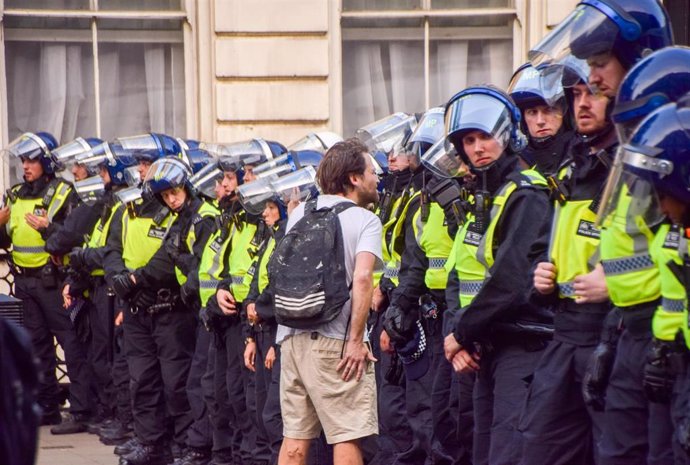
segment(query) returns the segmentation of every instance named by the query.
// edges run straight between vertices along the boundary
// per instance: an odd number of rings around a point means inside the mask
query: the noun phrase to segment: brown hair
[[[327,151],[317,170],[316,179],[324,194],[344,194],[353,188],[349,178],[350,174],[364,174],[366,167],[366,162],[363,154],[368,152],[367,148],[359,139],[351,138],[335,144]]]

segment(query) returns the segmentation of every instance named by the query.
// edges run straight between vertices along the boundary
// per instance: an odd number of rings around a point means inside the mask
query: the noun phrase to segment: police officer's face
[[[112,182],[109,172],[105,166],[101,166],[99,172],[100,177],[102,178],[104,185],[108,185]]]
[[[255,166],[249,165],[245,165],[244,168],[244,178],[243,178],[245,183],[249,183],[255,181],[257,177],[256,176],[253,171],[254,167]]]
[[[273,201],[267,202],[264,210],[262,214],[263,219],[266,224],[271,227],[275,225],[275,223],[279,221],[280,217],[280,211],[277,205]]]
[[[22,165],[24,177],[27,182],[32,182],[37,180],[43,176],[44,172],[43,168],[41,164],[40,160],[36,159],[22,158]]]
[[[590,67],[589,84],[605,95],[610,98],[615,98],[618,88],[626,73],[626,71],[618,59],[613,55],[609,53],[604,53],[592,56],[587,61]]]
[[[675,224],[680,224],[687,227],[690,225],[683,224],[685,219],[688,206],[675,198],[667,195],[659,194],[659,199],[662,213],[666,216]]]
[[[489,134],[483,131],[475,130],[464,135],[462,139],[463,149],[469,159],[471,164],[476,168],[480,168],[488,165],[499,159],[504,149],[497,140]]]
[[[222,197],[229,195],[236,190],[238,186],[238,182],[237,177],[235,172],[225,172],[223,179],[219,182],[222,189]]]
[[[530,136],[534,138],[542,138],[555,135],[562,126],[563,118],[563,114],[560,108],[543,105],[539,105],[526,109],[523,114]]]
[[[137,169],[138,171],[141,179],[143,180],[145,179],[150,167],[151,167],[152,163],[148,161],[142,161],[138,163]]]
[[[600,93],[596,94],[592,94],[589,88],[584,84],[579,84],[573,87],[573,98],[576,123],[578,132],[584,135],[593,135],[605,128],[606,124],[606,109],[609,99]]]
[[[86,179],[88,176],[88,171],[87,171],[85,166],[78,163],[76,163],[72,165],[71,171],[76,181],[80,181]]]
[[[167,189],[161,193],[161,196],[166,205],[173,211],[178,211],[183,205],[187,197],[185,189],[181,187]]]
[[[409,157],[403,154],[398,154],[396,155],[394,151],[391,151],[388,156],[388,169],[393,172],[406,170],[410,166],[410,162]]]

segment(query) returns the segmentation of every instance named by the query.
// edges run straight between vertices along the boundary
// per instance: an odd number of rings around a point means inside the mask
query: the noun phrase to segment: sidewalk
[[[118,465],[118,457],[113,454],[113,446],[106,446],[99,442],[98,436],[85,433],[70,435],[51,435],[49,426],[40,427],[39,450],[36,465]]]

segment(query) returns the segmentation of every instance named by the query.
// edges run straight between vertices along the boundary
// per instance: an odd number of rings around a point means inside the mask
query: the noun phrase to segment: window
[[[343,79],[343,129],[345,134],[351,134],[359,127],[396,111],[419,112],[436,105],[442,105],[455,93],[470,85],[491,83],[503,88],[507,85],[513,70],[513,46],[516,11],[510,0],[343,0],[343,11],[341,15]]]
[[[62,144],[80,136],[106,139],[152,131],[180,135],[186,134],[183,28],[185,14],[180,0],[5,0],[3,14],[8,136],[10,140],[24,132],[44,130],[53,134]]]

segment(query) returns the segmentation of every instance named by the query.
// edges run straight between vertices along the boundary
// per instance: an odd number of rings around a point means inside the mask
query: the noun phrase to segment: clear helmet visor
[[[549,34],[530,50],[528,57],[533,66],[537,68],[541,65],[567,65],[583,70],[586,77],[590,74],[586,59],[593,55],[610,51],[619,33],[619,27],[610,18],[599,9],[584,3],[580,3],[571,14],[567,17]]]
[[[237,163],[254,165],[273,158],[273,155],[267,143],[262,139],[257,138],[229,144],[218,144],[206,143],[200,144],[200,147],[208,152],[213,156],[229,161],[231,160]]]
[[[597,225],[605,227],[610,225],[615,221],[625,221],[628,229],[635,227],[640,231],[654,226],[663,220],[663,215],[658,197],[650,176],[641,177],[640,174],[647,173],[657,176],[664,176],[672,173],[673,167],[669,161],[656,159],[652,154],[643,154],[626,145],[619,148],[602,195],[597,218]]]
[[[142,134],[144,135],[131,136],[118,138],[117,141],[119,145],[128,150],[135,151],[154,152],[158,153],[160,150],[160,145],[151,134]]]
[[[151,182],[164,181],[172,185],[183,185],[192,175],[190,168],[180,159],[172,157],[167,157],[158,160],[152,164],[143,182]]]
[[[37,159],[48,154],[48,148],[42,139],[35,134],[27,132],[16,138],[2,151],[17,159],[26,158],[33,160]]]
[[[257,166],[253,169],[253,173],[257,178],[278,177],[288,174],[297,170],[297,164],[295,161],[292,153],[289,152],[276,158],[267,161]]]
[[[564,97],[564,93],[562,83],[562,79],[557,76],[540,73],[537,69],[530,65],[520,69],[512,78],[507,91],[517,101],[537,97],[543,100],[549,106],[556,106],[559,100]]]
[[[500,101],[488,95],[480,94],[468,94],[454,101],[447,107],[445,120],[446,126],[446,134],[451,137],[455,134],[462,134],[472,131],[481,131],[489,135],[498,141],[504,150],[508,144],[512,127],[511,114],[507,107]]]
[[[133,186],[135,187],[130,187],[120,190],[115,193],[115,196],[120,203],[126,204],[138,201],[138,200],[142,199],[142,191],[140,187]]]
[[[92,176],[80,181],[74,182],[73,186],[75,191],[83,202],[88,205],[93,206],[98,199],[102,198],[105,192],[105,184],[100,176]]]
[[[310,133],[288,147],[288,151],[301,151],[306,150],[319,152],[323,154],[334,145],[343,140],[340,136],[332,132],[323,131],[316,133]]]
[[[366,145],[370,151],[381,151],[387,154],[408,135],[412,132],[416,124],[416,119],[413,115],[409,115],[405,113],[399,112],[369,124],[357,130],[355,136]]]
[[[213,199],[217,199],[216,190],[217,184],[221,182],[224,176],[224,172],[219,168],[217,162],[211,162],[190,178],[190,183],[196,191],[208,198]]]
[[[79,137],[74,140],[55,149],[51,153],[57,171],[69,170],[72,164],[76,161],[77,157],[91,150],[91,147],[83,138]]]
[[[271,184],[272,178],[264,178],[258,179],[253,182],[240,186],[237,191],[239,200],[241,204],[249,214],[260,215],[264,210],[267,201],[275,198],[275,192]]]
[[[440,107],[434,107],[426,112],[419,121],[411,135],[395,148],[393,152],[393,156],[421,157],[428,149],[445,136],[444,115],[444,108]]]
[[[467,165],[461,160],[452,144],[443,139],[434,144],[422,157],[422,162],[431,172],[440,177],[445,178],[455,178],[465,176],[469,171]]]
[[[307,166],[299,170],[279,178],[273,180],[271,184],[279,200],[286,206],[291,202],[301,202],[317,196],[319,191],[316,182],[316,170],[311,166]]]

